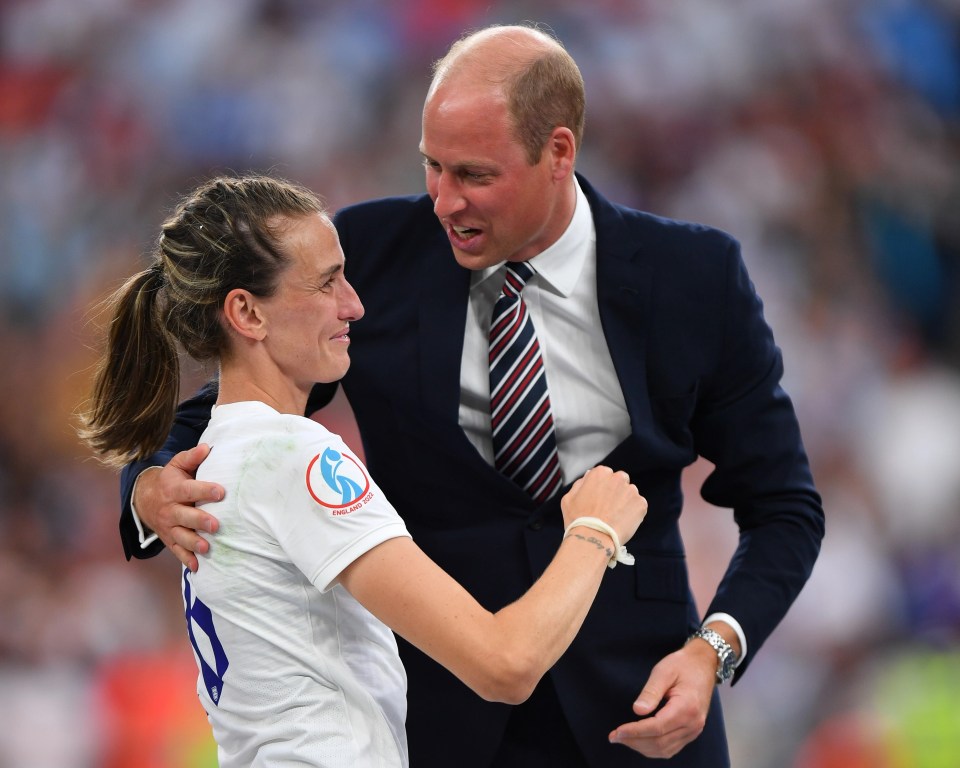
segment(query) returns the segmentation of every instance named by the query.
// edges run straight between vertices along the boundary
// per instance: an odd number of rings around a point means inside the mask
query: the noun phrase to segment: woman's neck
[[[275,370],[270,371],[252,370],[242,364],[222,361],[220,367],[220,377],[217,404],[222,405],[235,402],[252,401],[263,402],[281,413],[304,415],[310,390],[305,391]]]

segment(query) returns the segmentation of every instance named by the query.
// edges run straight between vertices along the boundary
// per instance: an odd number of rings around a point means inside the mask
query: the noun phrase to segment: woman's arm
[[[390,539],[361,556],[340,574],[340,583],[362,604],[389,627],[443,665],[484,699],[518,704],[528,698],[540,679],[566,650],[584,621],[615,550],[610,535],[579,525],[571,529],[548,568],[526,594],[512,604],[495,613],[485,610],[466,590],[440,568],[409,538]],[[599,466],[579,480],[561,502],[566,525],[583,516],[604,520],[617,532],[622,544],[633,535],[646,513],[646,503],[624,473]]]

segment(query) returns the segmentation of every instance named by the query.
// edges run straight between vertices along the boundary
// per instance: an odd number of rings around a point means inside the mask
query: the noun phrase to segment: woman
[[[182,582],[189,634],[199,667],[198,690],[218,742],[220,765],[405,765],[405,679],[391,629],[437,660],[484,698],[515,703],[524,700],[569,645],[584,619],[607,567],[632,560],[619,543],[630,538],[646,514],[646,504],[624,474],[597,467],[576,482],[561,504],[568,532],[548,569],[520,600],[493,614],[483,608],[414,544],[398,515],[341,439],[303,415],[314,382],[339,380],[349,368],[349,325],[363,316],[362,304],[343,274],[344,259],[335,230],[319,199],[304,188],[264,176],[212,179],[184,200],[163,226],[152,266],[129,279],[112,297],[113,321],[81,434],[108,461],[118,465],[158,450],[170,428],[179,394],[178,341],[193,358],[219,362],[219,398],[202,440],[213,447],[198,476],[215,479],[227,489],[224,499],[209,506],[221,522],[197,573],[184,569]]]

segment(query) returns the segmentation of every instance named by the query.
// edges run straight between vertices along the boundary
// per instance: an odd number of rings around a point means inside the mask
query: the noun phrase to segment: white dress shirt
[[[571,482],[601,460],[631,433],[630,420],[618,378],[601,329],[596,287],[596,235],[589,205],[578,184],[576,206],[570,224],[558,241],[528,262],[538,272],[527,284],[522,293],[537,334],[543,358],[556,432],[563,482]],[[460,426],[483,457],[493,466],[489,397],[488,336],[492,310],[504,282],[505,266],[501,264],[472,274],[461,370]]]

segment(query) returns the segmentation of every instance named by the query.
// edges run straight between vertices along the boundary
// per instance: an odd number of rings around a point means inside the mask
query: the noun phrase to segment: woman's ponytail
[[[180,366],[175,339],[170,335],[161,319],[164,290],[163,263],[158,259],[152,266],[128,279],[106,302],[106,309],[112,314],[106,347],[97,368],[91,398],[81,417],[80,435],[108,464],[121,466],[129,461],[149,456],[161,447],[169,431],[179,397]]]

